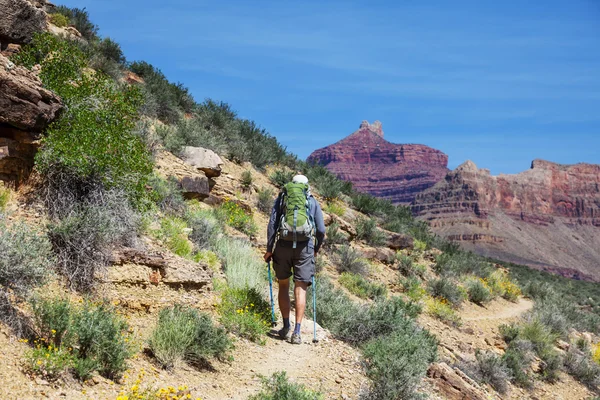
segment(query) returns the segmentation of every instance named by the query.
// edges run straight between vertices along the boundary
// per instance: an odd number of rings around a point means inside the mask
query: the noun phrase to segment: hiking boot
[[[291,344],[301,344],[302,342],[301,337],[299,333],[296,333],[292,334],[290,341]]]
[[[287,328],[283,327],[285,328],[280,329],[278,332],[279,337],[285,340],[289,338],[288,337],[290,329],[289,327]]]

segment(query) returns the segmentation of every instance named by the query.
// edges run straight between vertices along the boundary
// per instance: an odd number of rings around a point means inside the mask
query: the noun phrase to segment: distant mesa
[[[429,188],[442,179],[449,171],[447,167],[448,161],[448,156],[442,152],[424,145],[414,144],[394,144],[385,140],[381,122],[376,120],[372,125],[367,121],[363,121],[360,125],[359,129],[347,137],[329,146],[316,150],[308,157],[307,161],[320,164],[342,179],[352,182],[355,190],[391,200],[394,204],[407,204],[413,201],[417,194]]]
[[[588,164],[562,165],[542,160],[534,160],[529,170],[517,174],[492,176],[488,170],[480,169],[471,161],[467,161],[446,175],[445,179],[417,196],[412,206],[413,213],[419,218],[428,222],[435,232],[451,240],[459,242],[465,247],[486,256],[530,266],[578,279],[600,280],[600,165]]]

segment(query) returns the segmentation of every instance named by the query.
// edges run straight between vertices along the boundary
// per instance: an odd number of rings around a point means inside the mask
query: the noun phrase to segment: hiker
[[[268,226],[268,237],[267,250],[264,256],[266,263],[273,259],[273,266],[278,282],[278,302],[283,319],[283,328],[277,332],[281,338],[287,339],[290,329],[290,313],[289,278],[293,275],[295,286],[294,294],[295,298],[295,326],[290,340],[291,344],[301,344],[300,329],[305,310],[306,298],[306,291],[315,273],[315,257],[324,240],[325,234],[325,229],[321,207],[314,197],[310,193],[307,176],[302,175],[295,175],[291,182],[285,185],[273,206]]]

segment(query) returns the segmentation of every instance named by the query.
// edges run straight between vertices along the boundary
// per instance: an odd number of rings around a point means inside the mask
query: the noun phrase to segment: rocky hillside
[[[525,264],[575,278],[600,280],[600,166],[587,164],[561,165],[541,160],[534,160],[530,170],[514,175],[491,176],[488,170],[478,169],[474,163],[468,161],[447,175],[445,179],[427,191],[417,196],[412,206],[415,215],[428,222],[433,230],[451,240],[459,242],[465,247],[483,255],[512,262]]]
[[[393,144],[384,139],[384,135],[381,123],[377,121],[373,124],[363,121],[358,130],[347,137],[332,145],[316,150],[309,156],[308,161],[320,164],[342,179],[352,182],[356,190],[390,200],[395,204],[410,203],[417,194],[432,186],[444,177],[447,172],[448,157],[442,152],[423,145],[413,144]]]

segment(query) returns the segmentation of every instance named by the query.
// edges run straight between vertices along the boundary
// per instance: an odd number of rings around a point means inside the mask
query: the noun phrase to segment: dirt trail
[[[517,303],[510,303],[506,302],[502,303],[495,302],[486,307],[482,307],[469,303],[461,313],[462,319],[466,321],[498,320],[511,319],[521,316],[532,308],[534,303],[530,299],[520,298]]]

